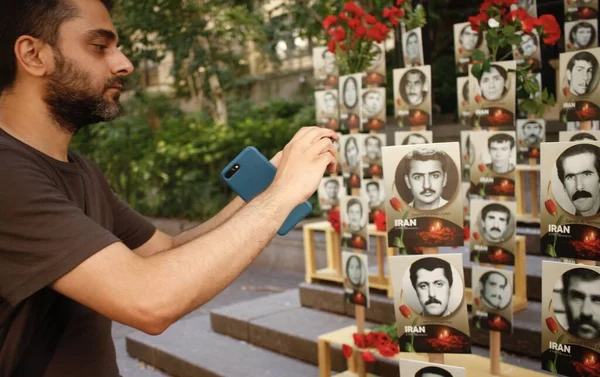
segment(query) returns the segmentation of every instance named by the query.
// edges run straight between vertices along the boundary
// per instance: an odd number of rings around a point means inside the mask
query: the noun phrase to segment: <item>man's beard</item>
[[[584,317],[582,316],[576,320],[571,318],[569,322],[569,331],[570,333],[582,338],[591,340],[596,339],[600,336],[600,324],[589,317]],[[585,337],[580,334],[580,328],[586,325],[594,330],[594,334],[586,333]]]
[[[104,97],[109,87],[117,85],[123,85],[124,78],[116,76],[106,82],[101,92],[95,92],[91,85],[92,79],[89,74],[78,68],[72,62],[68,62],[59,51],[55,49],[55,59],[56,71],[49,79],[44,97],[50,113],[59,127],[70,134],[74,134],[84,126],[104,121],[110,121],[116,119],[122,112],[123,108],[119,101],[119,93],[111,100]]]

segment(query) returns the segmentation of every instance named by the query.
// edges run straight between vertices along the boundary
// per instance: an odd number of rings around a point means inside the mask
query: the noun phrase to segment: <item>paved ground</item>
[[[285,290],[297,288],[298,284],[304,280],[304,276],[297,273],[265,270],[253,268],[246,271],[229,287],[204,306],[187,316],[195,316],[204,314],[208,314],[210,310],[220,307],[284,291]],[[151,367],[128,356],[125,347],[125,336],[134,330],[129,327],[116,323],[113,326],[113,337],[117,351],[117,359],[122,377],[168,377],[164,373],[155,370]]]

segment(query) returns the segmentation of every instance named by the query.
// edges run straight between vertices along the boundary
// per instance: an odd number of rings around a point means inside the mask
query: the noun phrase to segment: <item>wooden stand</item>
[[[490,331],[489,337],[490,365],[490,372],[492,376],[501,376],[501,365],[500,361],[501,357],[500,358],[501,350],[501,333],[494,331]]]
[[[540,223],[540,212],[539,214],[540,204],[538,199],[539,189],[538,184],[540,169],[540,165],[517,165],[516,170],[516,177],[515,188],[517,204],[517,221],[529,223]],[[529,178],[531,182],[531,190],[524,190],[524,182],[526,178]],[[531,211],[528,211],[526,205],[528,197],[531,204]]]
[[[462,367],[468,366],[468,376],[485,377],[499,376],[518,377],[547,377],[547,374],[537,372],[504,363],[499,363],[499,374],[494,375],[490,371],[490,359],[488,358],[471,354],[444,354],[444,364]],[[351,346],[354,344],[352,334],[357,332],[356,326],[350,326],[329,333],[323,334],[318,337],[318,355],[319,377],[331,377],[331,346],[341,346],[344,344]],[[397,363],[401,359],[408,359],[429,362],[427,354],[419,354],[415,353],[401,352],[388,360],[393,360]],[[357,371],[356,362],[353,357],[348,360],[348,370],[341,374],[337,374],[337,376],[351,377],[357,376]],[[369,349],[369,351],[381,358],[385,358],[380,355],[376,349]],[[376,377],[369,373],[368,377]]]
[[[306,274],[305,272],[305,282],[310,283],[316,280],[343,283],[343,275],[341,269],[341,246],[340,235],[336,232],[328,221],[323,221],[305,225],[303,228]],[[386,256],[390,256],[395,255],[395,248],[387,248],[387,233],[384,231],[377,231],[374,224],[368,225],[368,234],[376,238],[375,244],[376,248],[377,274],[369,274],[369,284],[371,288],[385,291],[388,297],[392,297],[391,280],[386,276],[384,267]],[[316,253],[315,247],[314,236],[315,232],[324,232],[326,240],[327,267],[322,269],[317,270],[315,257]]]

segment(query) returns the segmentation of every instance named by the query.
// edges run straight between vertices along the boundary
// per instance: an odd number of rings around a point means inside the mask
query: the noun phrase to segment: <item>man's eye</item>
[[[432,177],[435,179],[441,178],[439,177],[442,176],[438,173],[434,173],[433,175],[432,173]]]
[[[93,44],[94,49],[98,50],[99,51],[103,51],[107,49],[108,47],[104,45],[98,44]]]

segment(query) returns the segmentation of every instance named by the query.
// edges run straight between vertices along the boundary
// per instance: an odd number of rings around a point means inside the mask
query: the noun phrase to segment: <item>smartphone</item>
[[[240,196],[246,203],[268,188],[274,179],[276,172],[276,167],[253,146],[247,147],[224,168],[221,173],[221,177],[235,193]],[[289,215],[277,233],[282,236],[287,234],[291,230],[303,219],[312,212],[312,204],[307,201],[297,206]]]

